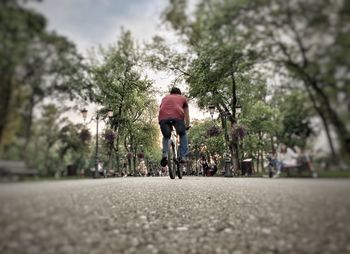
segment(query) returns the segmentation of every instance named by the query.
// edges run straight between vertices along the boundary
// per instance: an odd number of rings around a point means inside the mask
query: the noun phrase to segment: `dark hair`
[[[182,94],[180,89],[176,87],[172,87],[170,91],[170,94],[177,94],[181,95]]]

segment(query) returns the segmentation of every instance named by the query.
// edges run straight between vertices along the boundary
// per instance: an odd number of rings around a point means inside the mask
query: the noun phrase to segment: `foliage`
[[[75,45],[66,38],[46,29],[46,19],[42,15],[30,10],[16,0],[0,2],[0,35],[1,39],[0,57],[0,157],[19,159],[25,157],[31,165],[38,168],[44,174],[51,174],[64,169],[67,163],[78,165],[78,168],[86,168],[88,163],[86,159],[90,152],[88,144],[91,138],[90,132],[82,126],[74,125],[61,117],[62,113],[72,108],[63,105],[68,100],[79,100],[92,101],[104,107],[97,113],[103,115],[110,106],[114,112],[114,116],[111,120],[111,126],[116,135],[116,141],[113,146],[101,147],[99,154],[104,161],[107,153],[114,149],[118,155],[126,152],[126,145],[130,143],[134,149],[140,144],[144,145],[146,156],[157,157],[160,152],[157,138],[159,133],[158,126],[154,122],[157,111],[157,103],[152,86],[152,81],[147,78],[143,71],[143,57],[139,47],[134,41],[130,32],[123,30],[119,39],[115,44],[100,50],[98,55],[90,58],[91,62],[88,66],[83,58],[77,51]],[[56,105],[44,105],[44,99],[54,99]],[[38,115],[34,119],[34,112],[44,112]],[[96,155],[90,154],[91,159]]]
[[[202,120],[204,121],[194,122],[188,134],[189,138],[189,142],[191,146],[192,151],[198,155],[201,147],[206,146],[208,155],[222,154],[225,150],[224,143],[225,145],[223,134],[220,128],[215,125],[208,129],[208,125],[212,125],[211,120]],[[215,131],[215,135],[209,136],[207,134],[210,129]],[[222,135],[216,135],[218,130]]]
[[[202,1],[198,4],[193,17],[188,18],[185,9],[186,1],[171,1],[170,6],[164,12],[165,21],[169,22],[172,26],[182,37],[187,47],[187,64],[185,65],[178,61],[175,70],[183,69],[181,72],[189,86],[189,93],[190,97],[194,98],[201,109],[207,108],[210,105],[214,105],[219,112],[221,117],[222,127],[226,124],[226,117],[232,126],[236,121],[236,104],[249,104],[248,97],[257,97],[259,93],[263,93],[266,89],[249,89],[249,87],[258,87],[261,83],[261,75],[255,74],[254,69],[254,65],[256,58],[254,51],[247,49],[244,40],[239,40],[241,33],[233,28],[235,24],[226,24],[230,16],[236,14],[239,4],[228,1]],[[237,157],[233,160],[238,162],[238,140],[235,138],[230,140],[228,135],[225,135],[226,143],[230,143],[231,155]],[[228,13],[225,4],[237,9]],[[165,68],[172,67],[165,63]],[[257,91],[256,95],[249,91]],[[223,116],[224,111],[227,116]],[[247,102],[244,101],[246,96]],[[237,167],[236,163],[233,167]]]
[[[64,37],[46,30],[46,19],[41,15],[24,7],[19,1],[1,1],[0,6],[0,35],[1,39],[0,57],[0,157],[6,144],[8,148],[18,138],[24,138],[22,149],[24,156],[32,134],[33,114],[43,103],[44,99],[52,98],[63,102],[69,99],[78,99],[82,97],[91,97],[91,86],[87,79],[88,71],[83,63],[82,58],[77,52],[74,44]]]
[[[36,136],[35,145],[38,146],[37,149],[33,149],[33,151],[37,156],[29,156],[29,162],[31,165],[35,165],[41,174],[42,175],[53,175],[56,170],[59,170],[59,163],[60,159],[58,155],[59,145],[60,132],[61,124],[65,123],[67,120],[66,118],[60,119],[60,109],[53,104],[49,104],[44,106],[42,116],[36,123]],[[39,144],[41,144],[38,150]]]
[[[86,129],[83,125],[79,124],[74,124],[69,122],[60,129],[59,139],[60,143],[59,150],[60,157],[62,162],[60,166],[62,174],[65,170],[65,165],[74,165],[78,169],[88,169],[89,167],[87,159],[90,151],[90,147],[86,144],[91,140],[91,136],[90,131]],[[82,139],[82,133],[86,136]]]
[[[154,120],[157,112],[156,100],[153,94],[152,82],[143,74],[142,67],[142,56],[139,47],[133,39],[130,32],[122,30],[119,40],[108,48],[101,48],[98,55],[91,58],[91,68],[93,72],[93,79],[97,86],[95,100],[98,103],[105,105],[104,112],[108,108],[113,108],[113,117],[111,120],[111,126],[116,135],[114,149],[118,154],[121,149],[119,145],[124,143],[124,151],[129,143],[134,150],[141,143],[150,148],[155,146],[156,140],[153,135],[154,126],[151,124]],[[142,134],[140,136],[135,134]]]
[[[286,144],[290,147],[294,147],[296,145],[303,148],[306,144],[307,139],[313,135],[313,131],[311,125],[311,120],[314,115],[314,112],[311,105],[307,101],[306,95],[301,93],[300,91],[292,90],[291,92],[285,93],[281,95],[277,93],[273,98],[274,106],[279,108],[281,120],[281,126],[280,130],[276,134],[279,140]]]
[[[199,1],[191,17],[186,10],[188,1],[171,1],[163,17],[180,36],[187,48],[188,62],[187,66],[183,66],[183,73],[190,87],[190,95],[197,100],[200,108],[204,108],[213,103],[220,112],[231,112],[230,120],[233,124],[234,108],[238,97],[243,106],[245,117],[249,109],[257,101],[266,101],[266,84],[261,93],[250,92],[249,83],[258,88],[255,80],[265,80],[258,73],[263,72],[280,81],[277,85],[288,89],[284,90],[302,89],[323,123],[331,146],[333,148],[329,125],[335,129],[344,157],[350,158],[350,147],[349,112],[349,86],[344,85],[349,82],[349,49],[349,16],[347,15],[350,5],[348,1],[338,1],[334,3],[326,0],[288,1],[281,0],[253,1]],[[258,124],[253,133],[263,132],[274,126],[264,120],[262,125]],[[309,135],[309,131],[307,127],[303,137]],[[297,123],[301,128],[304,123]],[[277,131],[270,129],[269,133]]]
[[[24,7],[20,1],[0,1],[0,157],[15,159],[27,158],[28,162],[45,174],[51,174],[64,169],[66,164],[75,164],[82,168],[89,166],[86,158],[96,156],[87,144],[91,138],[90,132],[81,125],[72,124],[62,117],[62,113],[70,108],[63,106],[67,100],[90,100],[102,106],[98,114],[105,114],[108,108],[112,108],[111,129],[106,131],[104,138],[109,145],[100,149],[100,157],[104,162],[113,150],[117,156],[130,155],[135,161],[143,145],[145,159],[159,160],[159,129],[156,119],[158,108],[153,82],[145,74],[145,62],[155,70],[167,71],[175,76],[175,82],[185,81],[189,85],[188,94],[198,105],[201,110],[213,104],[220,116],[213,121],[194,122],[189,134],[192,150],[198,153],[202,144],[207,147],[208,154],[223,154],[226,143],[230,143],[233,155],[239,144],[245,156],[263,156],[264,152],[272,150],[275,142],[283,142],[291,146],[304,146],[306,141],[313,133],[311,121],[315,114],[319,116],[328,135],[330,147],[334,147],[330,132],[332,127],[336,132],[344,158],[350,158],[350,147],[349,110],[350,105],[349,66],[350,53],[349,46],[349,1],[305,0],[288,1],[278,0],[229,1],[225,0],[210,1],[199,0],[192,14],[188,13],[186,0],[171,1],[163,14],[163,20],[173,28],[183,43],[171,48],[165,39],[156,35],[146,46],[147,52],[137,44],[129,31],[122,30],[117,42],[94,52],[88,65],[77,51],[75,45],[66,38],[48,30],[45,17]],[[223,132],[227,117],[230,124],[228,130],[232,134],[225,137]],[[242,115],[236,116],[236,104],[242,105]],[[45,99],[55,99],[57,105],[45,104]],[[271,86],[271,80],[277,80],[277,86]],[[273,96],[267,96],[270,88]],[[34,112],[41,113],[34,118]]]
[[[246,133],[246,129],[243,125],[239,124],[233,124],[231,130],[231,134],[232,136],[237,138],[242,139],[245,137]]]
[[[222,131],[221,132],[221,128],[215,125],[207,129],[206,134],[207,137],[215,137],[220,135]]]
[[[270,0],[268,1],[255,1],[255,5],[246,4],[241,10],[240,14],[232,17],[231,22],[238,22],[239,26],[234,26],[237,30],[244,31],[243,38],[249,47],[253,47],[261,59],[268,60],[273,64],[274,70],[285,76],[288,83],[289,88],[296,88],[300,89],[300,85],[320,118],[326,131],[331,149],[334,150],[331,137],[329,133],[329,125],[332,125],[337,134],[341,149],[346,158],[350,152],[350,131],[348,127],[349,119],[348,109],[350,104],[349,95],[349,87],[344,85],[349,82],[349,77],[345,75],[349,70],[349,40],[350,36],[349,29],[345,24],[349,24],[349,17],[347,13],[350,5],[348,1],[342,1],[332,2],[324,0],[292,1]],[[244,7],[250,9],[250,11],[244,11]]]
[[[91,134],[89,130],[87,129],[82,129],[80,133],[80,137],[81,141],[85,144],[91,140]]]
[[[184,52],[180,52],[173,48],[169,47],[166,40],[159,36],[154,36],[152,42],[146,44],[146,49],[143,56],[143,61],[149,66],[153,69],[159,71],[164,71],[176,77],[173,83],[177,83],[177,82],[182,80],[184,77],[189,75],[185,69],[187,65],[188,59],[188,55]]]
[[[104,138],[106,142],[110,144],[113,143],[116,137],[116,135],[114,131],[110,129],[106,129],[104,133]]]

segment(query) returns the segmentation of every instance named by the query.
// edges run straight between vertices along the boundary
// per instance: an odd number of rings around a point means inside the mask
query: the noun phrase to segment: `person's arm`
[[[297,159],[298,158],[298,154],[292,149],[291,148],[287,148],[287,151],[292,159]]]
[[[186,107],[184,109],[184,116],[185,126],[188,127],[190,126],[190,122],[189,109],[190,108]]]
[[[278,152],[277,153],[277,161],[281,162],[285,161],[286,157],[286,153]]]

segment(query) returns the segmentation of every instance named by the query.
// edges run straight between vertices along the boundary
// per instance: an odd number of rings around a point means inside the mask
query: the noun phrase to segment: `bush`
[[[217,126],[214,126],[210,127],[208,130],[207,128],[206,135],[209,137],[215,137],[220,135],[221,133],[221,128]]]

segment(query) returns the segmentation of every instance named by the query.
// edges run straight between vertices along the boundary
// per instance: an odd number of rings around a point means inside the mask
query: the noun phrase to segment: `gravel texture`
[[[0,184],[0,254],[13,253],[92,253],[151,253],[220,253],[224,254],[265,253],[350,253],[350,180],[236,178],[206,177],[185,177],[181,180],[171,180],[166,177],[129,177],[91,180],[74,180],[31,183]]]

